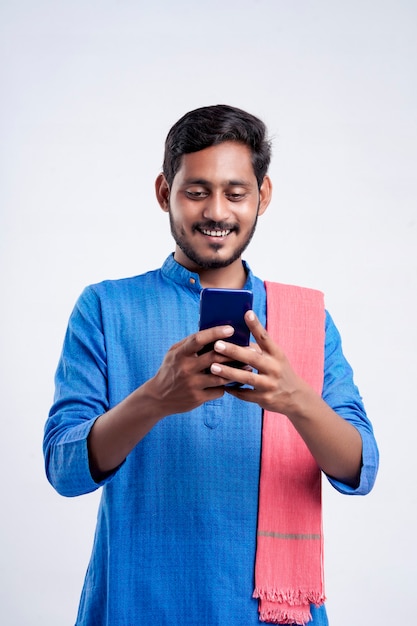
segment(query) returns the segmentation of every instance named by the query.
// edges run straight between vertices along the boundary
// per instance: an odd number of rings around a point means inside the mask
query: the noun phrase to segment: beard
[[[202,269],[206,270],[223,268],[228,266],[239,259],[248,246],[255,232],[258,218],[258,212],[249,232],[241,244],[233,250],[229,257],[225,258],[217,258],[214,256],[210,258],[204,257],[194,248],[191,241],[187,237],[184,232],[179,230],[174,223],[171,212],[169,210],[169,216],[171,232],[176,244],[188,259]],[[198,222],[192,225],[192,232],[200,231],[203,229],[214,230],[230,230],[239,235],[240,228],[233,224],[222,222],[212,222]],[[223,248],[222,244],[212,243],[210,246],[214,254]]]

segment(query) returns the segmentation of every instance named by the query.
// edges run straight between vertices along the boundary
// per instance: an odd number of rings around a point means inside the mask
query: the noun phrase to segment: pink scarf
[[[261,466],[254,597],[259,598],[260,621],[281,624],[305,624],[311,619],[310,604],[321,605],[324,601],[322,520],[321,513],[321,473],[314,459],[288,418],[281,414],[265,411],[263,421]],[[321,394],[323,382],[325,317],[323,294],[317,291],[292,286],[266,282],[268,332],[285,353],[295,371],[314,389]]]

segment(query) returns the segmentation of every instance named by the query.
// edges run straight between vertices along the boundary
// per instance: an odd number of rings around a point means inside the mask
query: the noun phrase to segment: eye
[[[205,190],[198,189],[200,190],[187,189],[185,192],[186,196],[190,198],[191,199],[196,199],[196,200],[205,198],[208,196],[208,192]]]
[[[226,194],[226,196],[229,200],[233,202],[237,202],[245,198],[246,197],[246,193],[242,192],[240,193],[236,192]]]

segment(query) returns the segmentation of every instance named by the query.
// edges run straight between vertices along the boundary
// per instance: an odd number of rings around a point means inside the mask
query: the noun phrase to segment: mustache
[[[193,231],[210,230],[230,230],[239,231],[238,225],[227,222],[221,221],[222,222],[210,221],[203,222],[197,222],[193,224],[192,229]]]

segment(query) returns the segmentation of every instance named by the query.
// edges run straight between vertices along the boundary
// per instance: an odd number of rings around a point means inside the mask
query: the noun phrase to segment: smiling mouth
[[[199,229],[201,233],[207,236],[220,238],[225,237],[231,233],[231,229],[217,230],[219,229],[207,229],[201,228],[203,229]]]

